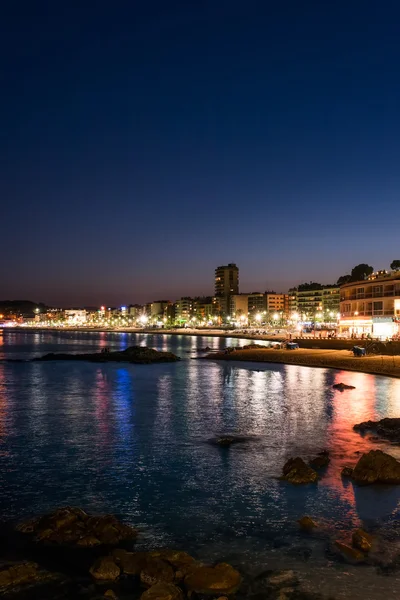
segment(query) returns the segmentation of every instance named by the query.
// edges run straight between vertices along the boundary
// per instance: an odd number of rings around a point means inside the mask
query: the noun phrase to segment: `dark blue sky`
[[[20,0],[3,5],[0,26],[0,193],[2,216],[0,286],[2,298],[26,298],[56,304],[117,304],[213,292],[213,268],[232,261],[240,266],[241,292],[274,288],[281,291],[304,280],[334,281],[361,261],[386,269],[393,258],[400,258],[400,5],[398,0],[330,1],[182,0],[34,2]]]

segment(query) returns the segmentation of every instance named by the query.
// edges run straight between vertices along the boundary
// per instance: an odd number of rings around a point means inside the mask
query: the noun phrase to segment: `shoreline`
[[[219,361],[233,361],[259,363],[265,363],[284,364],[309,367],[328,368],[388,377],[400,378],[400,356],[390,356],[376,355],[361,357],[348,356],[348,350],[331,350],[309,349],[286,350],[262,349],[258,348],[253,350],[238,350],[227,354],[221,352],[207,355],[204,359]]]
[[[219,351],[202,358],[206,360],[275,363],[311,367],[328,368],[391,377],[400,378],[400,355],[369,355],[362,357],[355,357],[349,353],[351,348],[358,340],[304,338],[297,340],[303,347],[296,350],[261,348],[246,350],[236,350],[229,355]],[[258,341],[285,341],[286,336],[279,335],[273,336],[267,335],[235,333],[222,330],[194,330],[190,329],[162,330],[127,328],[119,329],[97,328],[62,328],[18,327],[16,328],[7,328],[6,332],[17,333],[67,332],[88,333],[126,333],[150,335],[179,335],[200,337],[229,338],[234,338],[257,342]]]

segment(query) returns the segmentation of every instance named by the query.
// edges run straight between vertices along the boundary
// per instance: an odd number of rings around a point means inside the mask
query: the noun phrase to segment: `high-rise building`
[[[220,266],[215,269],[215,296],[228,296],[234,294],[239,294],[239,269],[235,264],[231,263],[225,266]]]
[[[215,269],[215,298],[214,302],[216,314],[221,318],[226,318],[230,310],[230,299],[232,295],[239,295],[239,270],[235,263],[231,263],[224,266],[220,266]]]

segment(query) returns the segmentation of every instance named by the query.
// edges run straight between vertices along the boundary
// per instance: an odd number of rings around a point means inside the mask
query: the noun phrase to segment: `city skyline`
[[[35,5],[24,0],[4,8],[0,29],[3,93],[0,99],[2,228],[0,278],[3,297],[19,298],[28,296],[56,305],[142,302],[149,298],[213,293],[211,273],[215,266],[236,260],[241,266],[243,289],[283,291],[306,278],[330,283],[360,261],[383,269],[397,253],[400,185],[397,160],[400,149],[399,88],[397,84],[399,4],[390,1],[379,4],[355,0],[328,5],[314,1],[302,5],[290,0],[284,7],[256,1],[210,2],[194,5],[179,0],[171,6],[157,0],[151,6],[123,1],[114,6],[100,0],[95,8],[79,3]]]

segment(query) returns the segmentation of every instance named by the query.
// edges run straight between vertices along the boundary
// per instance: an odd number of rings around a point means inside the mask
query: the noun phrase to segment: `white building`
[[[87,314],[86,310],[80,309],[68,309],[64,311],[64,316],[66,321],[68,325],[81,325],[86,323],[87,319]]]

